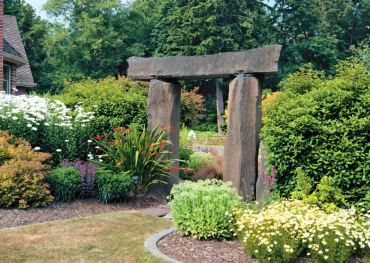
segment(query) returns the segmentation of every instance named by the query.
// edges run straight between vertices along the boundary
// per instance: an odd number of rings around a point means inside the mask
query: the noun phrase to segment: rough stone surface
[[[229,119],[227,137],[225,146],[224,161],[224,181],[231,181],[245,199],[255,198],[257,176],[258,170],[258,162],[259,134],[261,123],[261,86],[259,81],[255,76],[244,76],[238,77],[230,83],[229,96]]]
[[[129,67],[128,72],[128,76],[134,79],[143,80],[148,80],[156,78],[167,79],[192,79],[215,78],[225,78],[235,74],[238,72],[266,74],[278,72],[281,47],[280,45],[271,45],[265,47],[252,49],[242,52],[230,52],[211,55],[199,56],[183,56],[161,57],[144,58],[136,57],[132,57],[128,59]]]
[[[273,188],[265,184],[263,177],[263,173],[266,171],[267,167],[267,161],[266,154],[263,143],[261,141],[259,152],[258,171],[258,176],[256,186],[256,201],[261,201],[267,197],[270,193],[270,190]]]
[[[180,102],[181,90],[179,85],[177,84],[166,82],[159,80],[151,80],[150,84],[148,106],[148,120],[149,128],[152,129],[159,125],[162,125],[166,127],[171,126],[168,130],[168,138],[173,144],[167,149],[170,153],[168,158],[173,159],[179,159],[179,141],[180,119]],[[179,182],[179,178],[177,173],[164,178],[167,184],[161,184],[153,187],[152,192],[155,196],[162,200],[169,194],[173,185]],[[178,166],[178,161],[172,164],[174,167]]]

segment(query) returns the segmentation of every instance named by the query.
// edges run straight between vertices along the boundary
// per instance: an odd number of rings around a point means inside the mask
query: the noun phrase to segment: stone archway
[[[276,74],[279,70],[279,62],[281,50],[281,45],[272,45],[240,52],[231,52],[202,56],[182,56],[146,58],[132,57],[128,59],[128,76],[133,79],[150,81],[148,112],[148,123],[151,129],[159,123],[173,127],[169,134],[169,138],[173,143],[171,150],[171,158],[178,159],[179,153],[180,105],[181,90],[177,80],[235,78],[230,82],[229,99],[229,115],[227,136],[224,155],[225,168],[224,173],[224,181],[231,181],[244,198],[255,198],[258,166],[259,133],[261,125],[261,105],[262,83],[264,76],[268,74]],[[178,174],[173,174],[168,179],[168,184],[162,190],[164,195],[168,194],[173,184],[178,183]]]

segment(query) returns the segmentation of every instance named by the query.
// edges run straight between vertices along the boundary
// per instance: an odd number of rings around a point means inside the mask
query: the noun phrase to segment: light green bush
[[[204,166],[206,166],[213,162],[213,159],[211,154],[210,153],[200,152],[194,152],[194,153],[190,155],[188,163],[188,168],[196,172],[202,168]]]
[[[78,170],[72,167],[67,168],[57,168],[52,171],[47,175],[46,180],[50,186],[51,192],[57,202],[58,201],[69,202],[76,198],[77,194],[79,191],[81,183],[81,176]]]
[[[293,74],[283,82],[283,86],[287,91],[282,94],[274,101],[265,124],[262,130],[262,135],[268,154],[268,159],[271,165],[275,166],[277,170],[277,179],[276,183],[277,189],[283,196],[288,197],[294,189],[297,181],[296,168],[301,167],[303,174],[311,179],[314,189],[324,176],[333,179],[334,186],[341,190],[350,204],[362,204],[367,192],[370,172],[369,142],[370,104],[370,74],[362,64],[355,62],[343,62],[338,66],[336,75],[330,79],[319,79],[318,75],[311,71]],[[338,206],[345,206],[345,204],[338,202]]]
[[[181,184],[174,186],[171,192],[171,200],[170,204],[175,226],[182,235],[189,235],[199,239],[230,239],[233,235],[233,227],[231,215],[234,207],[239,207],[241,204],[241,197],[237,194],[235,189],[228,183],[217,180],[196,181],[196,183],[188,181]]]

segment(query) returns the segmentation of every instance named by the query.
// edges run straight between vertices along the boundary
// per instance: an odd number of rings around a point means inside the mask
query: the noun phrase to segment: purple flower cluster
[[[59,165],[62,167],[74,167],[80,172],[81,178],[80,197],[85,198],[89,197],[93,197],[95,194],[94,190],[95,188],[95,184],[96,172],[99,167],[100,166],[96,163],[90,162],[85,162],[77,160],[72,162],[67,160],[65,160]]]
[[[265,171],[262,172],[262,176],[264,184],[269,187],[271,188],[275,185],[276,179],[276,168],[273,166],[272,166],[269,174]]]

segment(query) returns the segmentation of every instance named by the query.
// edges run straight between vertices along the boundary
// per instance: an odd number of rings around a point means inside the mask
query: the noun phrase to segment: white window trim
[[[7,82],[7,86],[5,91],[7,94],[11,94],[12,89],[11,84],[12,83],[11,76],[12,74],[11,73],[12,67],[10,65],[6,64],[4,64],[4,68],[3,71],[5,75],[5,68],[6,66],[9,70],[8,71],[8,80],[6,80],[6,76],[4,76],[4,80],[2,81]]]

